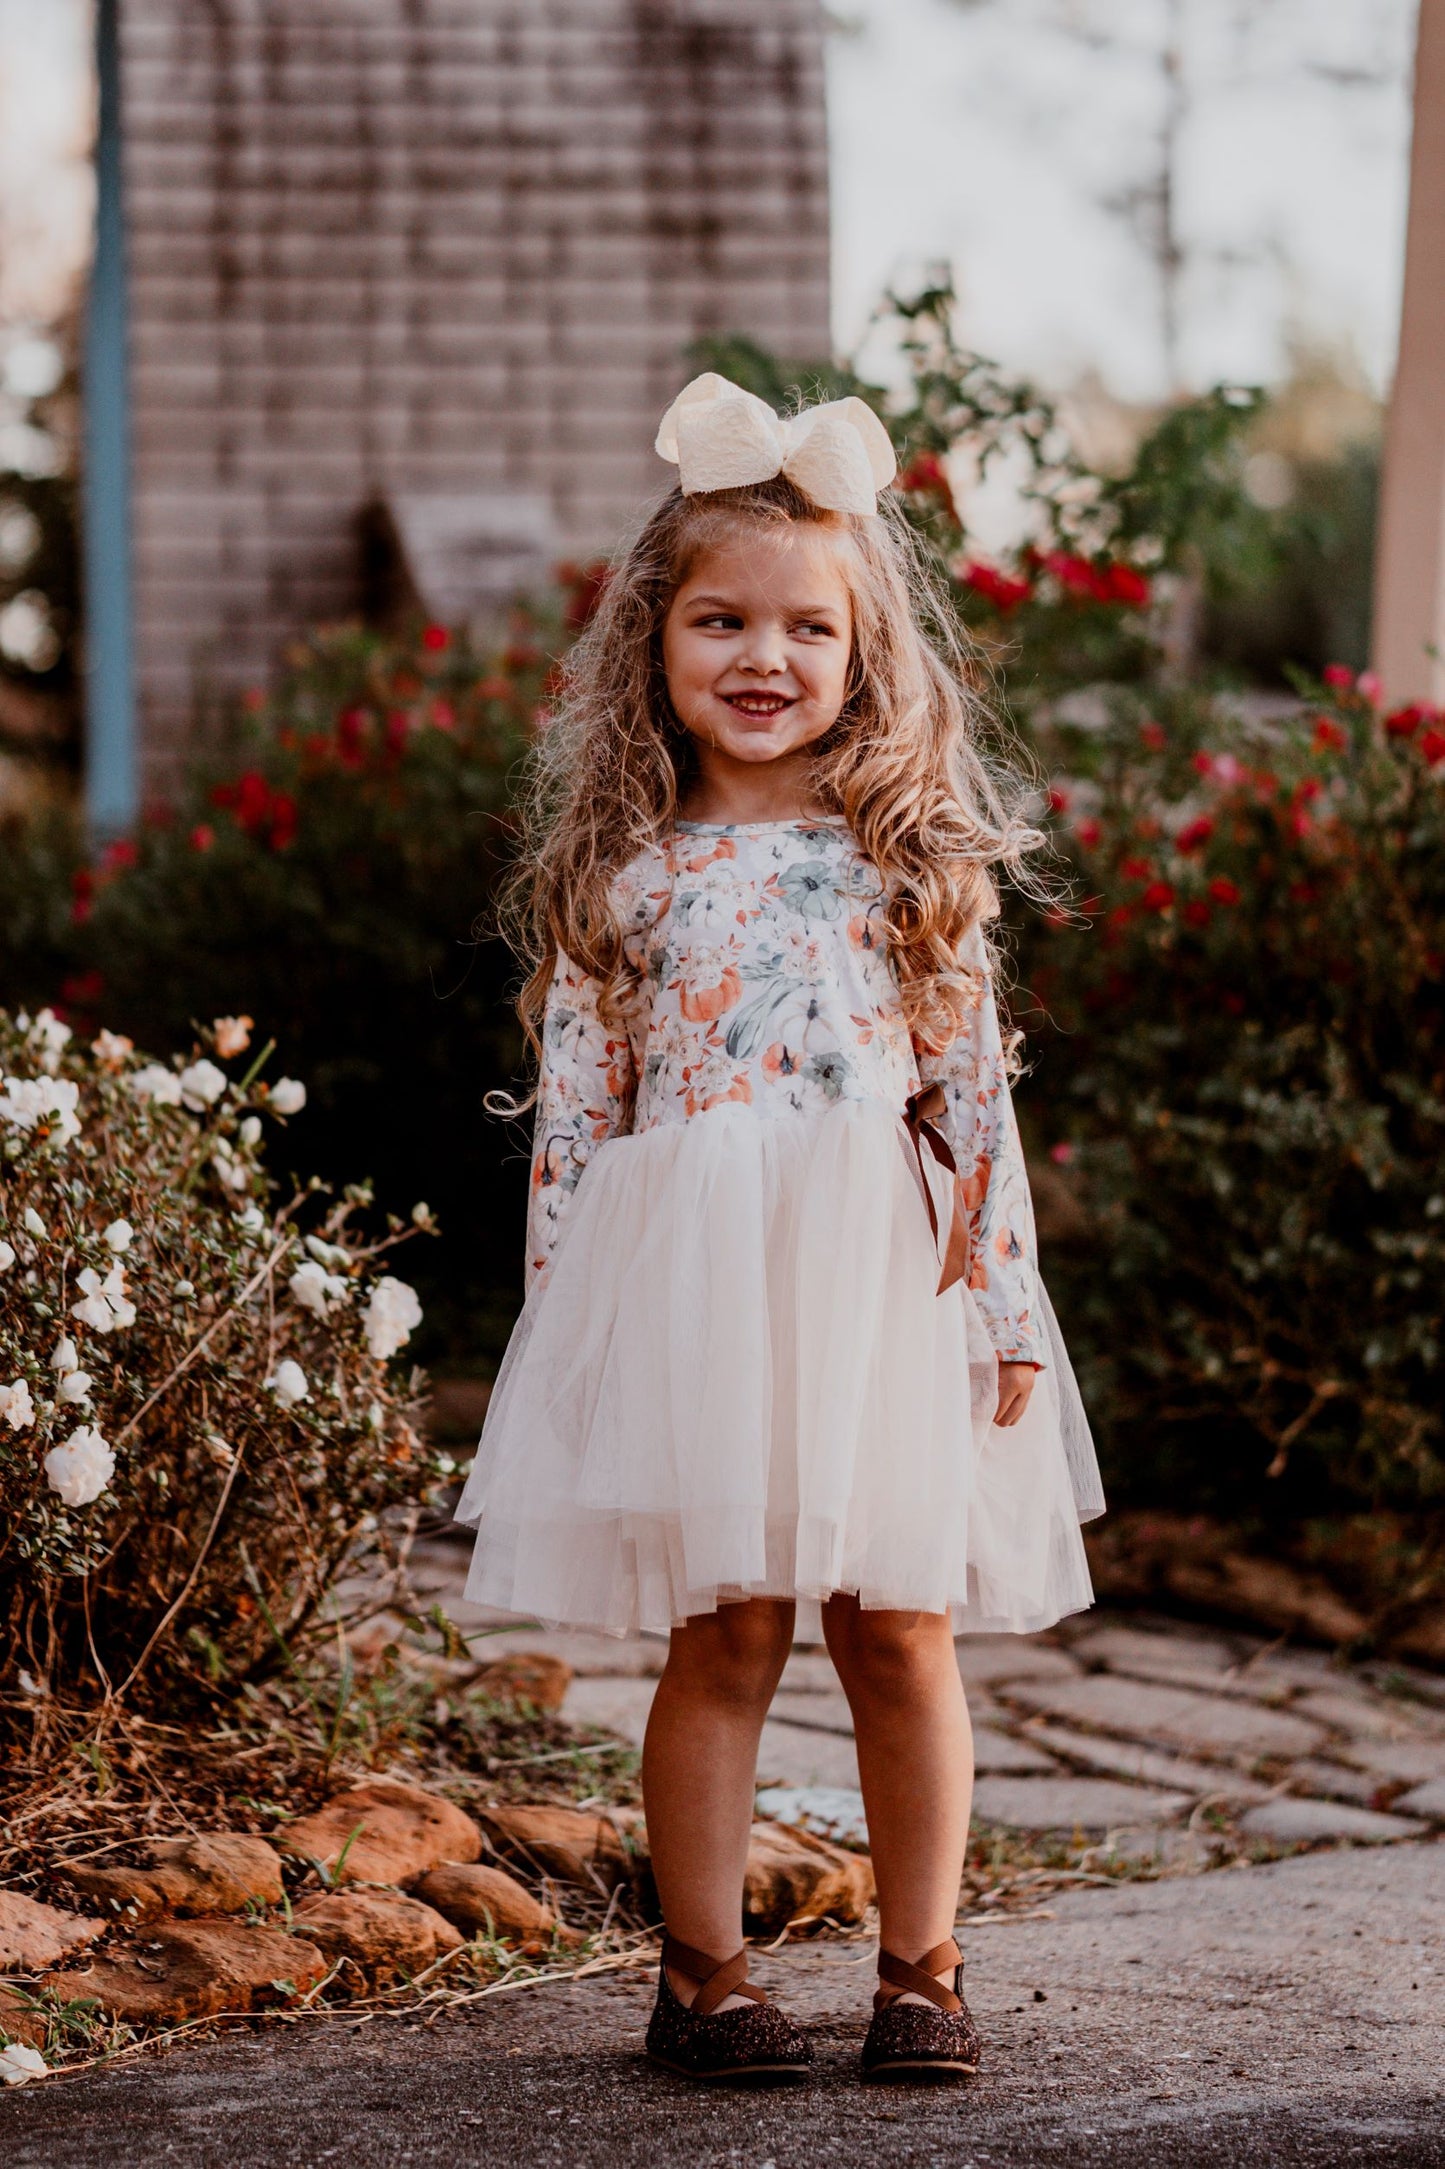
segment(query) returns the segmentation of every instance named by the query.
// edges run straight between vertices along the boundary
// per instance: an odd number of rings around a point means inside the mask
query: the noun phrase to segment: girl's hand
[[[999,1397],[994,1422],[998,1427],[1009,1427],[1018,1423],[1026,1408],[1035,1383],[1036,1366],[1025,1363],[1000,1363],[999,1368]]]

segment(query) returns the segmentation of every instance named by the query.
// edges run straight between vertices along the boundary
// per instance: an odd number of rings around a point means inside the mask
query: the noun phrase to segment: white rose
[[[183,1104],[193,1112],[201,1112],[216,1102],[227,1089],[228,1080],[223,1072],[208,1059],[203,1058],[182,1070],[179,1080]]]
[[[77,1369],[79,1360],[76,1345],[69,1336],[63,1335],[50,1359],[50,1367],[59,1373],[68,1373]]]
[[[308,1259],[290,1277],[288,1287],[295,1301],[302,1307],[321,1317],[326,1317],[333,1302],[347,1300],[350,1292],[349,1282],[337,1276],[327,1273],[322,1263]]]
[[[82,1402],[88,1398],[94,1381],[91,1375],[82,1370],[76,1370],[66,1374],[59,1382],[57,1390],[59,1402],[66,1404],[74,1404]]]
[[[14,1265],[16,1258],[16,1253],[11,1245],[4,1240],[0,1240],[0,1271],[7,1271]]]
[[[33,1208],[27,1207],[23,1216],[23,1223],[28,1232],[37,1237],[43,1239],[47,1238],[48,1232],[44,1222]]]
[[[330,1272],[339,1271],[349,1263],[349,1253],[341,1246],[329,1243],[316,1235],[309,1235],[304,1238],[306,1251]]]
[[[413,1288],[390,1276],[383,1276],[374,1286],[362,1317],[368,1345],[372,1356],[384,1360],[398,1351],[422,1319],[422,1307]]]
[[[278,1365],[267,1384],[282,1408],[287,1410],[309,1397],[309,1385],[304,1372],[295,1361],[288,1359]]]
[[[44,1458],[43,1466],[51,1486],[68,1506],[78,1507],[90,1504],[107,1488],[115,1469],[115,1456],[98,1430],[92,1426],[82,1426],[63,1444],[52,1449]]]
[[[251,1149],[259,1143],[262,1132],[262,1126],[259,1118],[253,1115],[245,1118],[240,1125],[239,1134],[240,1143],[244,1148]]]
[[[258,1207],[252,1204],[236,1216],[236,1224],[239,1230],[248,1236],[260,1233],[265,1225],[265,1216]]]
[[[128,1088],[139,1098],[160,1105],[180,1105],[182,1098],[182,1080],[174,1071],[158,1063],[151,1063],[132,1073],[127,1080]]]
[[[232,1017],[228,1016],[215,1019],[213,1025],[216,1050],[223,1059],[229,1059],[245,1051],[249,1045],[253,1021],[250,1016]]]
[[[223,1138],[218,1140],[212,1156],[212,1165],[217,1176],[224,1188],[236,1193],[247,1191],[250,1178],[245,1164],[237,1160],[227,1140]]]
[[[270,1092],[269,1105],[274,1113],[284,1116],[296,1115],[304,1109],[307,1099],[306,1086],[297,1080],[282,1077]]]
[[[133,1041],[124,1035],[115,1034],[103,1028],[91,1045],[91,1051],[98,1061],[107,1065],[118,1065],[133,1049]]]
[[[433,1224],[434,1217],[430,1205],[423,1201],[419,1201],[412,1209],[411,1218],[414,1224],[420,1229],[429,1229]]]
[[[72,1305],[72,1315],[95,1331],[107,1333],[116,1328],[128,1327],[134,1323],[137,1312],[125,1293],[124,1270],[118,1258],[103,1279],[93,1268],[86,1267],[76,1278],[83,1299]]]
[[[103,1239],[111,1250],[117,1254],[124,1252],[129,1246],[133,1238],[134,1231],[130,1223],[122,1218],[110,1223],[104,1231]]]
[[[28,1427],[33,1423],[35,1412],[28,1382],[22,1378],[8,1385],[0,1385],[0,1417],[7,1421],[13,1431]]]
[[[194,1297],[196,1292],[192,1282],[183,1278],[176,1282],[174,1292],[177,1299],[188,1299]]]
[[[42,2078],[48,2075],[49,2068],[40,2052],[28,2044],[13,2042],[0,2049],[0,2080],[7,2086],[20,2086],[35,2078]]]
[[[38,1014],[27,1036],[31,1043],[38,1042],[42,1050],[40,1058],[44,1069],[52,1075],[58,1067],[61,1053],[72,1037],[71,1027],[57,1019],[52,1010],[47,1007]]]
[[[54,1142],[65,1143],[78,1134],[81,1126],[75,1112],[80,1093],[76,1081],[45,1076],[32,1079],[4,1078],[5,1091],[0,1094],[0,1117],[21,1129],[31,1130],[44,1121]]]

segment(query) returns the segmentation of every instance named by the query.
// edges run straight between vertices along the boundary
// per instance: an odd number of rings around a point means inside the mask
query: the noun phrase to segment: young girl
[[[615,567],[543,739],[521,937],[534,966],[520,1008],[540,1061],[524,1310],[503,1364],[459,1518],[480,1525],[468,1597],[560,1625],[671,1635],[644,1745],[643,1782],[651,1857],[667,1928],[648,2053],[695,2077],[800,2075],[810,2056],[804,2036],[748,1979],[740,1915],[760,1729],[794,1638],[797,1603],[818,1620],[852,1709],[880,1912],[879,1988],[863,2061],[869,2075],[972,2073],[979,2056],[953,1933],[970,1809],[973,1758],[953,1634],[1039,1629],[1093,1601],[1078,1522],[1103,1508],[1092,1444],[1034,1260],[1033,1224],[984,932],[998,908],[991,868],[1014,869],[1039,840],[978,751],[978,706],[899,516],[875,508],[895,464],[882,424],[855,398],[780,421],[765,404],[712,374],[690,384],[664,419],[657,446],[681,477]]]

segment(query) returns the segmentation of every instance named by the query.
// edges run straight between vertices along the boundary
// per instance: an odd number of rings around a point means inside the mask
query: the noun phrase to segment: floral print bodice
[[[616,893],[642,990],[624,1030],[601,1021],[596,983],[559,955],[544,1020],[528,1229],[528,1293],[542,1284],[572,1197],[592,1155],[610,1137],[704,1117],[718,1107],[742,1105],[762,1120],[818,1115],[846,1100],[880,1100],[899,1112],[920,1085],[942,1082],[948,1103],[947,1126],[973,1216],[970,1284],[1001,1360],[1043,1361],[1029,1188],[1009,1091],[999,1021],[981,933],[975,932],[966,961],[977,969],[980,995],[965,1028],[942,1056],[914,1047],[888,953],[882,882],[841,818],[739,825],[680,823],[668,842],[642,852],[618,876]]]

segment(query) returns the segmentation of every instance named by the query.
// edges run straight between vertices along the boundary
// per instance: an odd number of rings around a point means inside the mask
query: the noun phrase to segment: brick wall
[[[658,414],[682,379],[684,346],[703,331],[745,330],[787,354],[821,354],[828,348],[826,176],[820,11],[816,0],[123,0],[121,18],[125,175],[129,242],[138,645],[147,785],[162,787],[193,728],[198,696],[260,678],[289,630],[357,607],[356,513],[386,491],[541,491],[569,547],[602,545],[666,480],[650,445]]]

